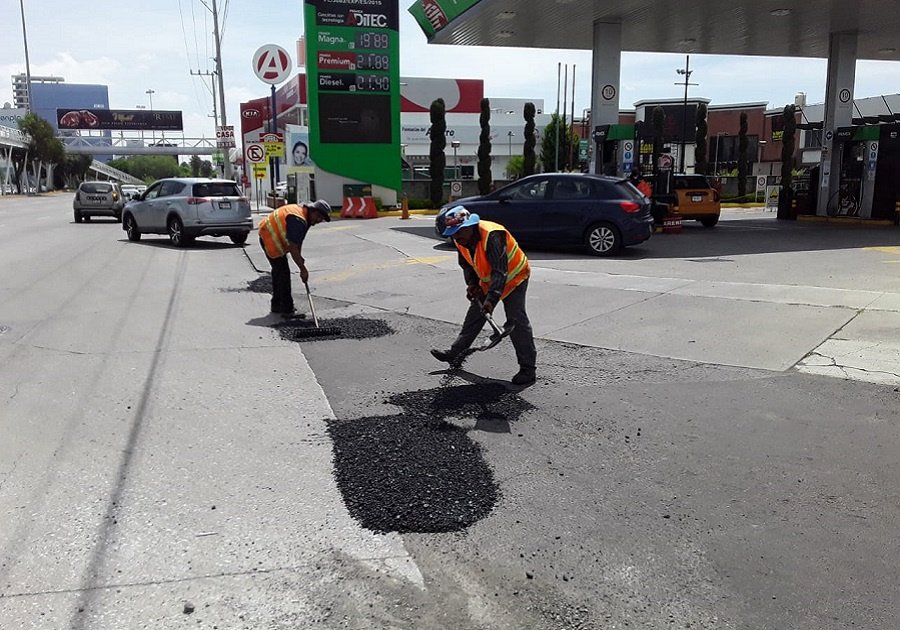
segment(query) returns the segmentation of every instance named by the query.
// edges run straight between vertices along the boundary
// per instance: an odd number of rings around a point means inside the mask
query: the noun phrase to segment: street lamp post
[[[687,109],[688,87],[691,85],[696,86],[700,84],[688,82],[693,71],[689,67],[689,61],[690,55],[686,55],[686,64],[684,69],[676,69],[677,74],[684,76],[684,95],[682,117],[682,122],[681,147],[679,153],[679,172],[685,173],[685,155],[687,139],[686,137],[687,129]],[[674,85],[683,85],[680,81]]]
[[[451,143],[454,153],[454,165],[455,179],[458,180],[460,179],[458,160],[457,150],[460,146],[460,141],[456,140],[452,140]]]

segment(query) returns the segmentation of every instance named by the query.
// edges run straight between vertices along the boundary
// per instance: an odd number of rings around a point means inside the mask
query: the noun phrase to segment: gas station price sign
[[[400,189],[400,171],[399,16],[398,0],[304,0],[307,49],[307,86],[310,120],[310,151],[319,167],[327,171],[395,189]]]

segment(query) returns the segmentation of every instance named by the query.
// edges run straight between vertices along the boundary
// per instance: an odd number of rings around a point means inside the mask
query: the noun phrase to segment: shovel
[[[483,313],[485,318],[493,330],[493,332],[485,343],[480,346],[470,348],[466,351],[468,355],[474,352],[487,350],[496,346],[514,330],[515,326],[515,322],[507,326],[502,328],[497,325],[491,314]],[[481,301],[472,300],[480,305],[482,305]]]

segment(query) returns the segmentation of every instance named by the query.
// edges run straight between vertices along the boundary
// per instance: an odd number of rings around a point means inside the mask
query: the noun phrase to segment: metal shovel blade
[[[512,332],[515,327],[515,322],[501,329],[494,321],[491,315],[485,314],[486,319],[494,331],[486,343],[475,349],[478,351],[488,350],[496,346],[506,337]]]

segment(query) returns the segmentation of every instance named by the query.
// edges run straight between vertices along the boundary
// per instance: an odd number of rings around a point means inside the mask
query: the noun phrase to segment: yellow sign
[[[267,169],[265,164],[253,164],[253,169],[254,177],[258,179],[265,179],[266,175]]]
[[[264,145],[266,158],[271,158],[276,157],[281,159],[285,158],[285,142],[265,142]]]

